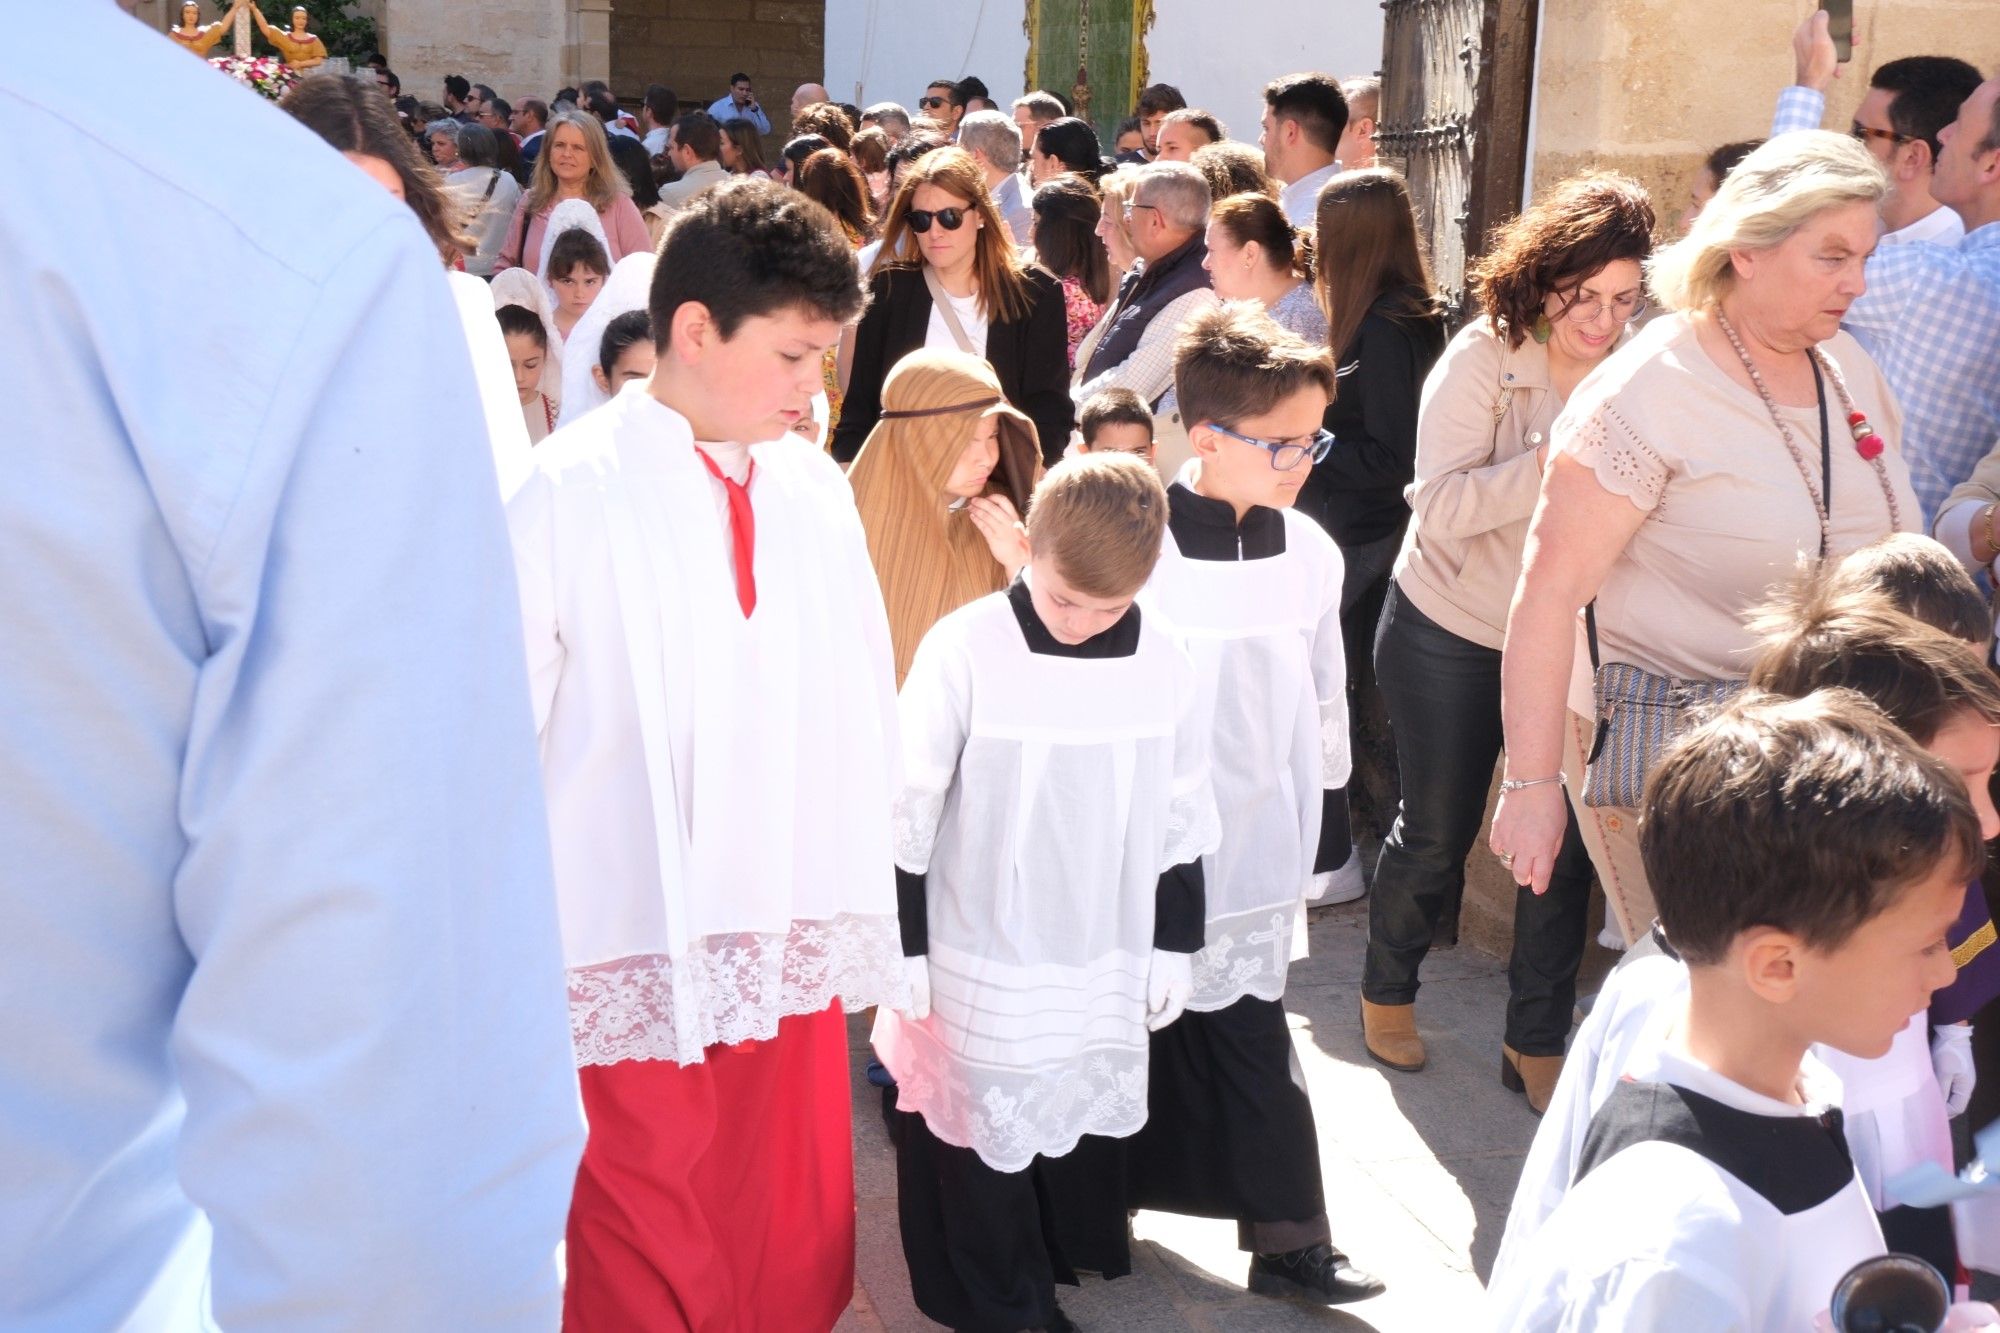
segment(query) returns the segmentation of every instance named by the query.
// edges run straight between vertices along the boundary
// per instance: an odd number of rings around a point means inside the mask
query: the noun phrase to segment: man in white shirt
[[[0,72],[14,167],[61,193],[63,209],[18,190],[0,199],[0,230],[22,259],[0,267],[0,348],[13,414],[1,437],[0,633],[0,865],[0,1006],[9,1036],[0,1043],[0,1326],[26,1329],[551,1330],[560,1312],[555,1256],[581,1145],[542,795],[503,522],[473,374],[437,254],[408,209],[301,124],[261,106],[110,4],[45,5],[16,20],[14,37],[41,51],[86,51],[105,78],[158,95],[248,157],[189,152],[182,122],[123,115],[75,92],[55,62],[12,60]],[[282,193],[240,161],[284,162]]]
[[[677,115],[678,99],[673,90],[665,85],[651,84],[646,88],[640,108],[641,139],[649,157],[660,157],[666,154],[670,128]]]
[[[716,121],[704,111],[684,113],[671,127],[667,155],[681,174],[680,179],[660,188],[660,202],[647,211],[661,217],[669,217],[681,210],[700,191],[731,178],[730,173],[719,164],[720,131]]]
[[[1966,232],[1959,214],[1936,200],[1931,187],[1940,147],[1939,135],[1982,82],[1978,68],[1950,56],[1912,56],[1884,63],[1871,73],[1869,88],[1854,113],[1851,129],[1888,173],[1891,191],[1881,204],[1885,246],[1923,241],[1955,246]],[[1829,32],[1826,10],[1813,10],[1794,32],[1795,83],[1780,93],[1770,134],[1818,127],[1825,114],[1827,88],[1843,71]]]
[[[971,154],[980,167],[989,193],[1017,248],[1028,245],[1032,226],[1032,213],[1019,172],[1022,144],[1021,133],[1011,117],[997,111],[982,111],[968,114],[961,123],[959,145]]]
[[[738,72],[731,76],[729,93],[715,101],[708,109],[708,114],[719,123],[736,118],[746,119],[754,125],[761,136],[771,133],[771,125],[767,114],[761,107],[755,95],[750,77],[746,73]]]
[[[1299,73],[1275,79],[1264,88],[1265,111],[1259,140],[1270,176],[1284,183],[1280,196],[1281,207],[1294,226],[1303,227],[1313,224],[1319,189],[1342,168],[1336,154],[1350,116],[1340,82],[1323,73]]]

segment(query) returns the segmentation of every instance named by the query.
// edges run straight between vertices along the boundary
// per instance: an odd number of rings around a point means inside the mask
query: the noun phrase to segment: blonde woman
[[[609,243],[610,259],[614,263],[627,255],[653,249],[644,219],[631,197],[630,185],[612,160],[602,124],[593,116],[565,111],[551,118],[527,189],[516,208],[494,266],[495,272],[532,263],[540,251],[549,215],[558,203],[571,199],[585,200],[596,211]]]
[[[1003,588],[1029,559],[1021,521],[1041,470],[1034,425],[1002,397],[998,379],[986,361],[959,351],[922,348],[904,357],[890,373],[881,393],[882,411],[848,474],[888,613],[899,688],[921,640],[937,620],[978,597]]]
[[[1612,712],[1592,791],[1583,782],[1598,723],[1567,700],[1579,612],[1594,601],[1599,661],[1624,670],[1600,676],[1600,693],[1626,689],[1618,677],[1729,689],[1746,678],[1753,641],[1744,613],[1805,562],[1840,556],[1893,532],[1917,530],[1922,517],[1899,446],[1901,414],[1878,368],[1839,322],[1864,288],[1863,265],[1876,243],[1886,176],[1865,148],[1847,135],[1813,130],[1780,136],[1753,152],[1726,179],[1682,240],[1656,254],[1648,270],[1654,297],[1675,313],[1652,322],[1581,386],[1558,419],[1506,631],[1502,676],[1506,771],[1490,844],[1521,884],[1544,890],[1565,830],[1564,784],[1577,800],[1584,841],[1628,941],[1647,929],[1653,913],[1628,792],[1649,762]]]
[[[831,452],[843,463],[853,459],[878,420],[885,374],[907,354],[921,347],[961,350],[983,358],[993,369],[1006,400],[1033,420],[1045,458],[1052,461],[1066,444],[1072,424],[1064,295],[1059,280],[1039,265],[1024,265],[987,191],[980,166],[963,149],[941,147],[907,167],[883,225],[880,255],[870,283],[871,302],[852,336],[851,374]]]

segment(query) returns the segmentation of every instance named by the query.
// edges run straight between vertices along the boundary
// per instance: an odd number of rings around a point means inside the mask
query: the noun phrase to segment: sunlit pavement
[[[1537,1123],[1519,1095],[1505,1092],[1498,1080],[1506,985],[1503,963],[1466,945],[1433,953],[1425,965],[1417,1018],[1429,1050],[1429,1067],[1416,1075],[1392,1072],[1368,1060],[1360,1039],[1358,990],[1366,923],[1366,901],[1324,911],[1310,926],[1311,957],[1294,965],[1285,1002],[1317,1116],[1323,1172],[1336,1244],[1389,1284],[1385,1296],[1331,1310],[1253,1296],[1243,1288],[1247,1258],[1236,1249],[1233,1223],[1146,1212],[1135,1219],[1135,1273],[1111,1283],[1089,1278],[1081,1289],[1058,1288],[1058,1300],[1085,1333],[1118,1331],[1361,1330],[1432,1333],[1480,1328],[1481,1277],[1490,1269],[1523,1155]],[[896,1221],[894,1157],[881,1124],[879,1094],[863,1082],[866,1029],[852,1020],[859,1248],[856,1303],[838,1326],[843,1333],[937,1329],[911,1303]]]

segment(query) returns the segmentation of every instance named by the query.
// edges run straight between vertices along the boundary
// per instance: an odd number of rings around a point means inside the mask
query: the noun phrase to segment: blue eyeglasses
[[[1208,428],[1227,437],[1253,446],[1269,453],[1272,467],[1277,470],[1286,471],[1294,470],[1310,456],[1310,461],[1316,464],[1325,458],[1335,442],[1334,434],[1322,428],[1312,433],[1309,444],[1263,440],[1238,433],[1209,421]]]

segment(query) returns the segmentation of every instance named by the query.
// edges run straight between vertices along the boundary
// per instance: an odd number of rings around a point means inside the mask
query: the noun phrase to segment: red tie
[[[746,486],[754,475],[754,459],[749,462],[744,483],[738,483],[724,474],[708,454],[697,446],[696,452],[711,476],[724,484],[730,516],[731,542],[738,600],[745,618],[752,614],[756,603],[754,568],[755,517]]]

